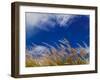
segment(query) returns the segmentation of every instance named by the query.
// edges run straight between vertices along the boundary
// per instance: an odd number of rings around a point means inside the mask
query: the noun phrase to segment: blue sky
[[[43,41],[44,42],[49,44],[55,46],[54,42],[58,43],[58,40],[63,40],[65,38],[69,41],[70,45],[75,48],[78,47],[77,43],[81,44],[79,45],[85,45],[81,42],[85,42],[89,47],[89,15],[80,15],[66,14],[62,14],[46,13],[35,13],[27,12],[25,13],[26,33],[26,47],[32,46],[32,42],[33,43],[40,45],[41,45]]]

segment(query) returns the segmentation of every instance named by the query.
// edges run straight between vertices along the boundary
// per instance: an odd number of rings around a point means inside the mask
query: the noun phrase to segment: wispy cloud
[[[76,16],[72,15],[58,15],[57,18],[57,22],[59,23],[60,27],[65,27],[65,25],[68,25],[69,20],[70,20]]]
[[[29,25],[27,27],[31,29],[35,28],[36,27],[40,28],[40,29],[48,31],[50,28],[59,27],[67,27],[67,25],[70,25],[68,24],[70,20],[72,20],[75,16],[76,15],[71,15],[67,14],[69,15],[65,14],[67,15],[59,14],[53,14],[39,13],[32,13],[28,12],[30,13],[26,13],[26,25]],[[56,26],[56,24],[59,24],[59,26]]]

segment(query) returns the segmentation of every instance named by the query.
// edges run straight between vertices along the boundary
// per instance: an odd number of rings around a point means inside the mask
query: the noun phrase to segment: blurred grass
[[[87,59],[84,57],[88,54],[89,55],[89,53],[87,53],[86,49],[81,47],[82,48],[79,48],[79,53],[77,53],[78,51],[78,49],[72,48],[67,42],[67,46],[69,46],[69,47],[64,47],[66,46],[61,45],[60,48],[59,52],[56,48],[52,47],[51,48],[50,54],[46,53],[48,54],[45,54],[45,56],[42,56],[38,58],[34,58],[33,59],[32,54],[28,53],[28,52],[27,50],[26,57],[26,67],[30,67],[45,66],[51,66],[66,65],[75,65],[84,64],[88,64],[89,62],[89,56]],[[70,52],[68,53],[67,51],[66,53],[66,49]]]
[[[52,51],[52,54],[50,55],[46,55],[43,57],[35,59],[30,56],[31,55],[26,55],[26,67],[30,67],[41,66],[51,66],[64,65],[69,65],[67,64],[72,65],[73,65],[77,64],[75,65],[80,64],[87,64],[88,63],[87,60],[82,60],[77,54],[73,53],[68,56],[61,55],[57,55],[59,54]],[[74,61],[73,58],[74,58],[76,57],[76,58]],[[58,53],[61,54],[63,53]],[[64,59],[64,57],[65,57],[65,58]]]

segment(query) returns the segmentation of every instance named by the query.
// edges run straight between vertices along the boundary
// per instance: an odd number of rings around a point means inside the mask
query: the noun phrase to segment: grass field
[[[85,64],[89,64],[89,48],[83,41],[84,46],[82,47],[81,45],[77,44],[79,46],[76,48],[71,47],[70,43],[65,39],[62,41],[59,40],[59,44],[56,44],[57,48],[54,48],[56,47],[49,45],[51,44],[43,43],[44,44],[47,46],[41,45],[45,48],[44,51],[42,49],[42,54],[36,55],[38,54],[33,51],[35,50],[37,46],[41,46],[39,45],[34,44],[31,48],[31,50],[26,49],[26,67],[30,67],[45,66],[51,66],[66,65],[78,65]]]

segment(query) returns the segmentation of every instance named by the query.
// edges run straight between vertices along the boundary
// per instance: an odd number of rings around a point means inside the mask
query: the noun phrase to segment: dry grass
[[[75,65],[84,64],[88,64],[89,63],[89,52],[87,52],[87,48],[85,47],[86,48],[82,47],[78,47],[76,50],[76,48],[72,48],[69,44],[67,40],[63,41],[60,41],[60,43],[59,50],[50,45],[50,48],[49,53],[51,54],[48,54],[48,53],[42,56],[34,58],[32,55],[32,53],[31,55],[27,49],[26,54],[26,67],[30,67],[41,66],[50,66],[65,65]],[[34,46],[32,49],[34,50]],[[88,57],[85,56],[87,56],[88,54]],[[67,46],[64,46],[65,45]]]

